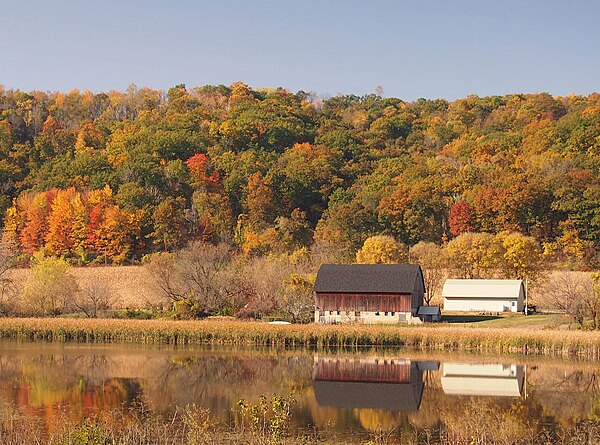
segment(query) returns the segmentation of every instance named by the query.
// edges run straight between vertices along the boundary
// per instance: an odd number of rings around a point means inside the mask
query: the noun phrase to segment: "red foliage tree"
[[[475,231],[475,220],[471,206],[466,201],[462,201],[454,204],[450,209],[449,219],[450,233],[454,236],[458,236],[463,233]]]
[[[208,158],[205,154],[199,153],[189,158],[186,162],[186,164],[195,182],[198,189],[202,189],[206,191],[216,191],[220,183],[220,176],[218,172],[214,171],[209,176],[209,162]]]

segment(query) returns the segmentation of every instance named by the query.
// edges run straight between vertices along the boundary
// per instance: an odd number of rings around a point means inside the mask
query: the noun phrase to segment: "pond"
[[[373,349],[335,351],[291,350],[214,347],[182,347],[125,345],[92,345],[4,342],[0,343],[0,390],[2,407],[12,406],[39,418],[48,432],[53,430],[56,419],[66,416],[74,422],[116,408],[143,406],[166,416],[189,404],[209,408],[214,417],[225,422],[231,421],[238,402],[241,398],[254,402],[262,395],[294,395],[292,423],[298,429],[316,429],[326,437],[368,437],[374,431],[393,429],[397,431],[432,431],[440,425],[462,425],[469,422],[485,423],[487,428],[501,427],[507,434],[523,434],[524,430],[546,428],[555,429],[572,427],[580,422],[600,419],[600,363],[559,359],[442,353],[420,353],[402,349]]]

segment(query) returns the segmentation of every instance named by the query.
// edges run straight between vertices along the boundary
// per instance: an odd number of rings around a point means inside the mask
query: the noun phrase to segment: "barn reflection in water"
[[[423,369],[433,366],[437,366],[436,362],[417,362],[405,359],[374,357],[336,357],[316,356],[314,360],[313,377],[313,387],[316,400],[320,406],[338,408],[358,408],[381,409],[390,411],[411,412],[417,411],[420,406],[424,390],[423,375]]]

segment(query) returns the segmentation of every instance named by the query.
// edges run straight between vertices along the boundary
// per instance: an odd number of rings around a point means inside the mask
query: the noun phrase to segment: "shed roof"
[[[440,306],[419,306],[418,310],[417,315],[437,315],[441,313]]]
[[[445,283],[442,292],[442,297],[447,298],[459,297],[466,298],[487,298],[491,299],[498,298],[518,298],[522,290],[523,286],[522,280],[496,280],[474,279],[448,279]]]
[[[412,293],[418,280],[423,281],[421,269],[419,265],[405,264],[323,264],[320,268],[316,278],[315,287],[315,292],[373,293]]]

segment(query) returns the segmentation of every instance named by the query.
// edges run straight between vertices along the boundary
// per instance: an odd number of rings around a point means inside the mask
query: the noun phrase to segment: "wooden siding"
[[[424,291],[420,289],[421,286],[418,287],[420,288],[416,290],[412,295],[412,308],[417,309],[418,309],[419,306],[423,306],[423,303]]]
[[[352,311],[407,312],[411,312],[411,309],[419,307],[419,295],[403,294],[370,294],[348,293],[323,293],[317,292],[315,303],[317,310],[332,311]],[[422,295],[420,300],[422,304]]]
[[[367,382],[402,383],[411,383],[411,363],[407,361],[387,360],[382,359],[374,361],[367,361],[348,359],[326,359],[320,358],[315,361],[313,379],[324,381]]]

